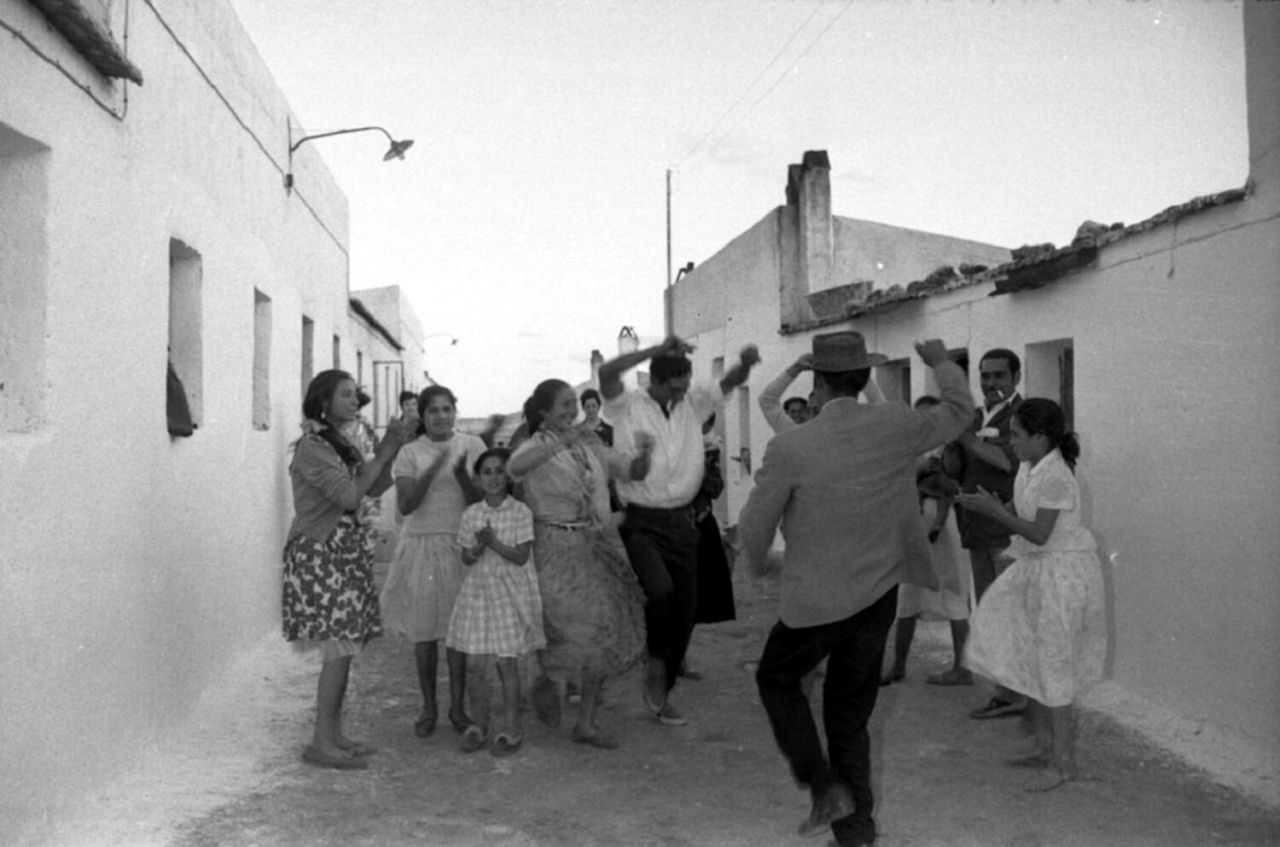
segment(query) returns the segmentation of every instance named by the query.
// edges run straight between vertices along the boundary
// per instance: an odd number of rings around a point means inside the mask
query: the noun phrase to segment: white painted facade
[[[344,352],[341,358],[341,367],[350,373],[371,398],[371,405],[362,411],[380,435],[390,420],[400,415],[398,396],[402,390],[420,391],[423,387],[423,344],[421,323],[400,286],[392,285],[352,291],[350,334],[353,350]]]
[[[1280,6],[1247,2],[1244,11],[1251,158],[1247,190],[1103,237],[1093,261],[1033,288],[1007,284],[1018,277],[1017,262],[975,277],[970,283],[913,300],[886,299],[860,315],[825,324],[823,330],[850,328],[864,332],[872,349],[911,362],[909,382],[913,398],[931,388],[911,346],[916,339],[941,336],[951,348],[967,348],[974,362],[990,347],[1009,347],[1024,356],[1023,395],[1060,397],[1059,351],[1069,345],[1073,355],[1075,425],[1084,447],[1079,472],[1086,499],[1086,522],[1098,535],[1106,568],[1112,630],[1111,679],[1130,693],[1195,723],[1274,749],[1280,740],[1280,500],[1280,341],[1280,53]],[[726,278],[741,282],[709,297],[732,308],[715,309],[675,287],[675,331],[699,343],[700,368],[710,371],[714,356],[732,357],[740,344],[759,339],[766,360],[743,395],[754,391],[811,345],[812,329],[779,335],[775,268],[757,261],[775,237],[775,214],[725,247]],[[730,426],[731,449],[736,428],[748,433],[755,456],[768,438],[752,397],[741,406],[751,419]],[[732,479],[729,523],[733,522],[751,483],[740,473]],[[993,297],[997,287],[1019,289]]]
[[[297,435],[305,371],[331,367],[331,339],[348,340],[347,201],[309,144],[294,155],[295,188],[285,192],[289,137],[299,124],[232,11],[223,0],[105,3],[112,35],[144,77],[142,86],[102,77],[26,0],[0,0],[0,402],[0,642],[0,742],[9,764],[0,775],[0,815],[8,839],[45,834],[80,798],[124,771],[189,713],[201,695],[238,656],[279,634],[280,553],[292,511],[287,473],[288,445]],[[166,347],[171,345],[171,288],[175,288],[173,357],[190,393],[199,427],[190,438],[171,438],[166,427]],[[302,351],[304,316],[313,349]]]

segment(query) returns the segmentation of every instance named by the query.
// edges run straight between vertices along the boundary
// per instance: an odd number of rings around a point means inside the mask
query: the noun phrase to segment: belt
[[[638,516],[649,515],[655,516],[676,515],[687,512],[692,513],[692,504],[687,504],[682,506],[670,508],[664,508],[652,507],[629,503],[624,505],[627,512],[637,514]]]
[[[563,522],[539,520],[536,523],[570,532],[579,531],[583,531],[591,529],[591,524],[588,522]]]

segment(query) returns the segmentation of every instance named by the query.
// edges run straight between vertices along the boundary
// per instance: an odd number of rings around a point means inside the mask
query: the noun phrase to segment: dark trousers
[[[692,508],[656,509],[628,505],[620,533],[631,563],[646,596],[647,647],[649,655],[662,661],[666,670],[666,687],[669,692],[674,685],[691,636],[697,604],[697,557],[698,534]]]
[[[842,832],[863,834],[872,826],[871,815],[874,803],[871,787],[870,742],[867,726],[878,696],[881,668],[888,633],[896,613],[896,586],[870,606],[845,619],[820,626],[793,629],[778,621],[771,630],[756,675],[759,691],[777,743],[797,781],[818,797],[836,781],[848,785],[855,802],[855,813],[832,824],[838,842]],[[823,717],[829,753],[824,753],[808,699],[801,688],[801,680],[826,657],[827,663],[823,691]]]

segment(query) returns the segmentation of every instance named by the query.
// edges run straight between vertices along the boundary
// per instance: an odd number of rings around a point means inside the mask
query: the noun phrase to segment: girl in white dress
[[[1035,729],[1035,751],[1008,764],[1044,769],[1026,788],[1030,791],[1048,791],[1076,777],[1073,702],[1102,678],[1107,647],[1103,575],[1092,534],[1080,522],[1080,494],[1072,469],[1080,451],[1077,439],[1065,429],[1063,410],[1052,400],[1031,397],[1014,412],[1010,444],[1021,463],[1015,482],[1014,499],[1016,513],[985,490],[958,496],[961,506],[994,518],[1007,525],[1015,536],[1005,555],[1015,560],[985,593],[972,618],[965,662],[970,669],[1028,697]]]

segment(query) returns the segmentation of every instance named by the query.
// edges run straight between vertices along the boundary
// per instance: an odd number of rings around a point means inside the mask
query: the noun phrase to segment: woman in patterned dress
[[[1014,412],[1010,445],[1021,462],[1014,484],[1015,513],[987,491],[958,495],[963,506],[1005,523],[1016,537],[1005,555],[1015,559],[986,592],[972,618],[965,660],[970,669],[1028,697],[1036,733],[1033,753],[1010,761],[1011,765],[1044,769],[1026,786],[1029,791],[1047,791],[1075,778],[1073,702],[1103,677],[1107,645],[1103,575],[1092,534],[1080,522],[1080,492],[1072,470],[1080,449],[1074,434],[1066,431],[1063,410],[1052,400],[1031,397]]]
[[[507,467],[513,479],[523,483],[524,496],[534,515],[534,561],[538,574],[547,646],[541,657],[542,672],[532,691],[539,720],[555,726],[559,721],[559,695],[555,684],[580,683],[578,716],[571,738],[576,742],[607,749],[617,747],[617,741],[597,727],[597,708],[604,681],[631,668],[645,652],[643,595],[610,515],[606,472],[625,478],[641,479],[647,474],[652,440],[638,444],[638,457],[631,461],[607,447],[586,426],[575,426],[579,403],[572,387],[559,379],[540,382],[524,408],[531,435],[513,454]]]
[[[309,384],[303,404],[304,435],[296,444],[290,471],[295,511],[284,553],[282,609],[284,635],[289,641],[313,641],[320,645],[322,664],[317,690],[316,717],[312,740],[302,756],[310,764],[341,769],[365,768],[371,750],[346,737],[341,731],[341,712],[352,657],[359,654],[367,641],[382,632],[372,575],[373,549],[368,527],[359,520],[358,512],[363,496],[376,496],[390,486],[390,466],[400,447],[412,435],[408,427],[392,426],[369,461],[364,462],[358,450],[342,435],[341,429],[355,419],[358,410],[357,389],[350,375],[338,369],[319,373]]]

